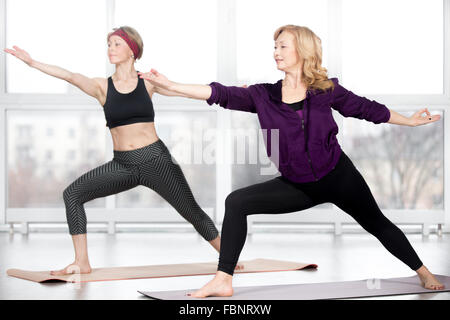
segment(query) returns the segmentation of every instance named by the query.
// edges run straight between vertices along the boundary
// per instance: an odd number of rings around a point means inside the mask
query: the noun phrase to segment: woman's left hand
[[[440,115],[431,115],[427,108],[424,108],[416,112],[409,118],[411,123],[411,126],[417,126],[426,124],[434,122],[439,120],[440,119]],[[426,113],[426,116],[422,116],[423,113]]]

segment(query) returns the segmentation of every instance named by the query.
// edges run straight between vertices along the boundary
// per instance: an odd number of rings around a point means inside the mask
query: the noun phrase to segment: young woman
[[[157,135],[154,124],[154,111],[151,98],[154,92],[171,95],[168,91],[158,88],[139,78],[134,66],[135,61],[141,57],[143,52],[143,41],[135,29],[126,26],[115,29],[107,36],[108,56],[111,63],[115,65],[115,73],[108,78],[89,78],[81,74],[72,72],[53,65],[49,65],[33,60],[27,52],[16,46],[5,50],[28,65],[54,77],[64,80],[76,86],[89,95],[97,99],[103,108],[108,126],[113,140],[114,156],[112,160],[87,172],[78,178],[63,191],[68,225],[75,249],[75,261],[62,270],[50,272],[54,275],[61,275],[75,272],[80,273],[91,273],[91,267],[88,259],[86,227],[87,223],[83,204],[94,199],[119,193],[141,185],[147,186],[155,191],[167,201],[219,252],[220,248],[220,238],[213,222],[196,202],[179,165],[172,161],[172,156],[164,143]],[[236,268],[244,268],[241,264]]]
[[[229,296],[233,295],[232,282],[233,271],[246,239],[247,225],[246,216],[252,214],[278,214],[299,211],[327,202],[333,203],[350,215],[366,230],[375,236],[388,251],[417,273],[424,288],[441,290],[443,286],[423,264],[401,230],[383,215],[363,177],[339,145],[336,136],[338,128],[332,116],[332,107],[344,116],[368,120],[376,124],[381,123],[415,126],[431,123],[440,119],[439,115],[430,115],[427,109],[420,110],[410,117],[405,117],[376,102],[356,95],[340,85],[337,78],[328,79],[326,69],[321,66],[322,60],[321,40],[309,28],[292,25],[287,25],[277,29],[274,35],[275,45],[274,57],[278,69],[285,73],[284,79],[272,84],[265,83],[252,85],[247,88],[227,86],[214,82],[209,85],[189,85],[172,82],[155,70],[139,75],[161,89],[167,90],[173,94],[207,101],[209,105],[216,103],[228,109],[257,113],[262,129],[279,129],[279,169],[281,176],[268,181],[233,191],[226,199],[218,270],[213,280],[191,295],[195,297],[218,296]],[[266,147],[270,151],[270,140]]]

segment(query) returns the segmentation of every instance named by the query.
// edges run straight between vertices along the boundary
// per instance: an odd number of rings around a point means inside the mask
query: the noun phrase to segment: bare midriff
[[[140,123],[136,123],[125,125],[115,127],[110,130],[113,142],[113,149],[119,151],[128,151],[140,148],[156,142],[159,138],[156,133],[154,122],[144,122]]]

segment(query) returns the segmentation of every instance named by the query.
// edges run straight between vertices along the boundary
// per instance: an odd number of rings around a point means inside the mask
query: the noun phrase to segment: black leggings
[[[157,141],[144,147],[128,151],[122,151],[114,150],[114,158],[110,161],[89,171],[78,178],[64,190],[63,194],[66,210],[66,214],[69,230],[71,235],[86,233],[86,216],[83,204],[94,199],[122,192],[133,188],[139,185],[143,185],[155,191],[175,208],[187,221],[191,223],[204,239],[208,241],[215,239],[218,235],[218,231],[210,217],[202,210],[195,200],[183,173],[179,165],[173,161],[172,156],[162,140]]]
[[[293,212],[307,209],[322,203],[331,202],[350,215],[367,231],[376,237],[388,251],[407,265],[413,270],[419,269],[423,264],[402,231],[383,215],[363,177],[343,151],[335,168],[319,181],[304,183],[294,183],[283,177],[278,177],[268,181],[233,191],[225,200],[225,213],[221,235],[221,246],[218,270],[225,272],[232,275],[247,236],[247,215],[256,214],[277,214]]]

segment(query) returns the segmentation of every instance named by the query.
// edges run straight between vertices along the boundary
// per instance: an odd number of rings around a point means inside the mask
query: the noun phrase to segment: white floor
[[[370,234],[345,234],[338,236],[326,233],[258,233],[248,238],[240,259],[268,258],[318,264],[319,268],[315,271],[304,270],[300,271],[245,274],[235,274],[233,282],[234,287],[248,286],[324,282],[413,276],[414,272],[394,257]],[[200,287],[214,276],[200,276],[91,282],[79,284],[65,283],[53,283],[41,284],[6,276],[6,269],[13,268],[36,270],[47,270],[63,268],[74,260],[73,247],[70,235],[63,233],[30,233],[29,235],[0,233],[0,300],[23,299],[149,299],[136,291],[187,290]],[[218,254],[210,245],[194,233],[119,233],[112,235],[101,233],[88,233],[89,256],[92,268],[105,267],[218,261]],[[424,263],[434,274],[450,275],[450,234],[424,236],[420,234],[407,234],[408,238]],[[450,300],[450,292],[371,298],[364,299],[412,299],[416,300],[441,299]]]

